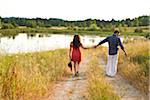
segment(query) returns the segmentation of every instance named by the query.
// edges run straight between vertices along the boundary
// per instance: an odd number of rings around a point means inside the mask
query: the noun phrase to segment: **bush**
[[[11,24],[3,24],[1,29],[14,29],[15,27]]]
[[[150,33],[147,33],[145,36],[145,38],[150,39]]]
[[[136,28],[134,32],[137,33],[142,33],[144,31],[140,28]]]

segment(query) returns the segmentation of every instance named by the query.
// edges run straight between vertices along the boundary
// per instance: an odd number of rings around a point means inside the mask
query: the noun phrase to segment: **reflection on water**
[[[6,37],[0,38],[0,49],[4,50],[7,53],[20,53],[24,52],[25,53],[29,52],[42,51],[58,49],[63,48],[69,48],[70,43],[73,39],[73,35],[67,35],[51,34],[45,34],[47,35],[41,34],[19,34],[15,37]],[[81,41],[84,46],[92,46],[98,44],[101,40],[105,38],[106,37],[92,36],[88,36],[84,35],[86,36],[81,36]],[[104,46],[107,46],[107,44],[104,44]]]

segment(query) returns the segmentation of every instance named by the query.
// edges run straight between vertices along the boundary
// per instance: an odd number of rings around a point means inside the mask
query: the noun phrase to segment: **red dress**
[[[72,61],[75,62],[77,61],[79,64],[81,61],[81,56],[80,47],[77,48],[72,45],[74,44],[72,44],[69,46],[73,49],[72,52]]]

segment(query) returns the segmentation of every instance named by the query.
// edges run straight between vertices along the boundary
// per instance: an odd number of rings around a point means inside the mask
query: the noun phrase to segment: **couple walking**
[[[106,75],[111,77],[115,76],[115,75],[117,71],[118,55],[117,56],[118,52],[118,47],[119,45],[124,52],[125,56],[127,56],[126,52],[125,52],[123,44],[121,42],[120,38],[118,37],[120,33],[118,32],[120,31],[114,31],[113,35],[111,36],[106,37],[105,39],[99,42],[100,43],[95,46],[91,47],[92,48],[96,48],[100,45],[106,42],[108,42],[109,47],[109,51],[107,64],[106,69]],[[79,35],[74,35],[73,41],[70,44],[69,57],[72,62],[73,60],[74,65],[73,63],[74,67],[74,75],[77,76],[79,75],[79,65],[81,61],[81,56],[80,47],[84,49],[89,49],[85,47],[84,47],[80,41],[80,39]]]

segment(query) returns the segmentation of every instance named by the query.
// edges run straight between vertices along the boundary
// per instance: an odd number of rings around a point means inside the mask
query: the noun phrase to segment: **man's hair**
[[[114,33],[119,33],[119,31],[117,30],[115,30]]]

